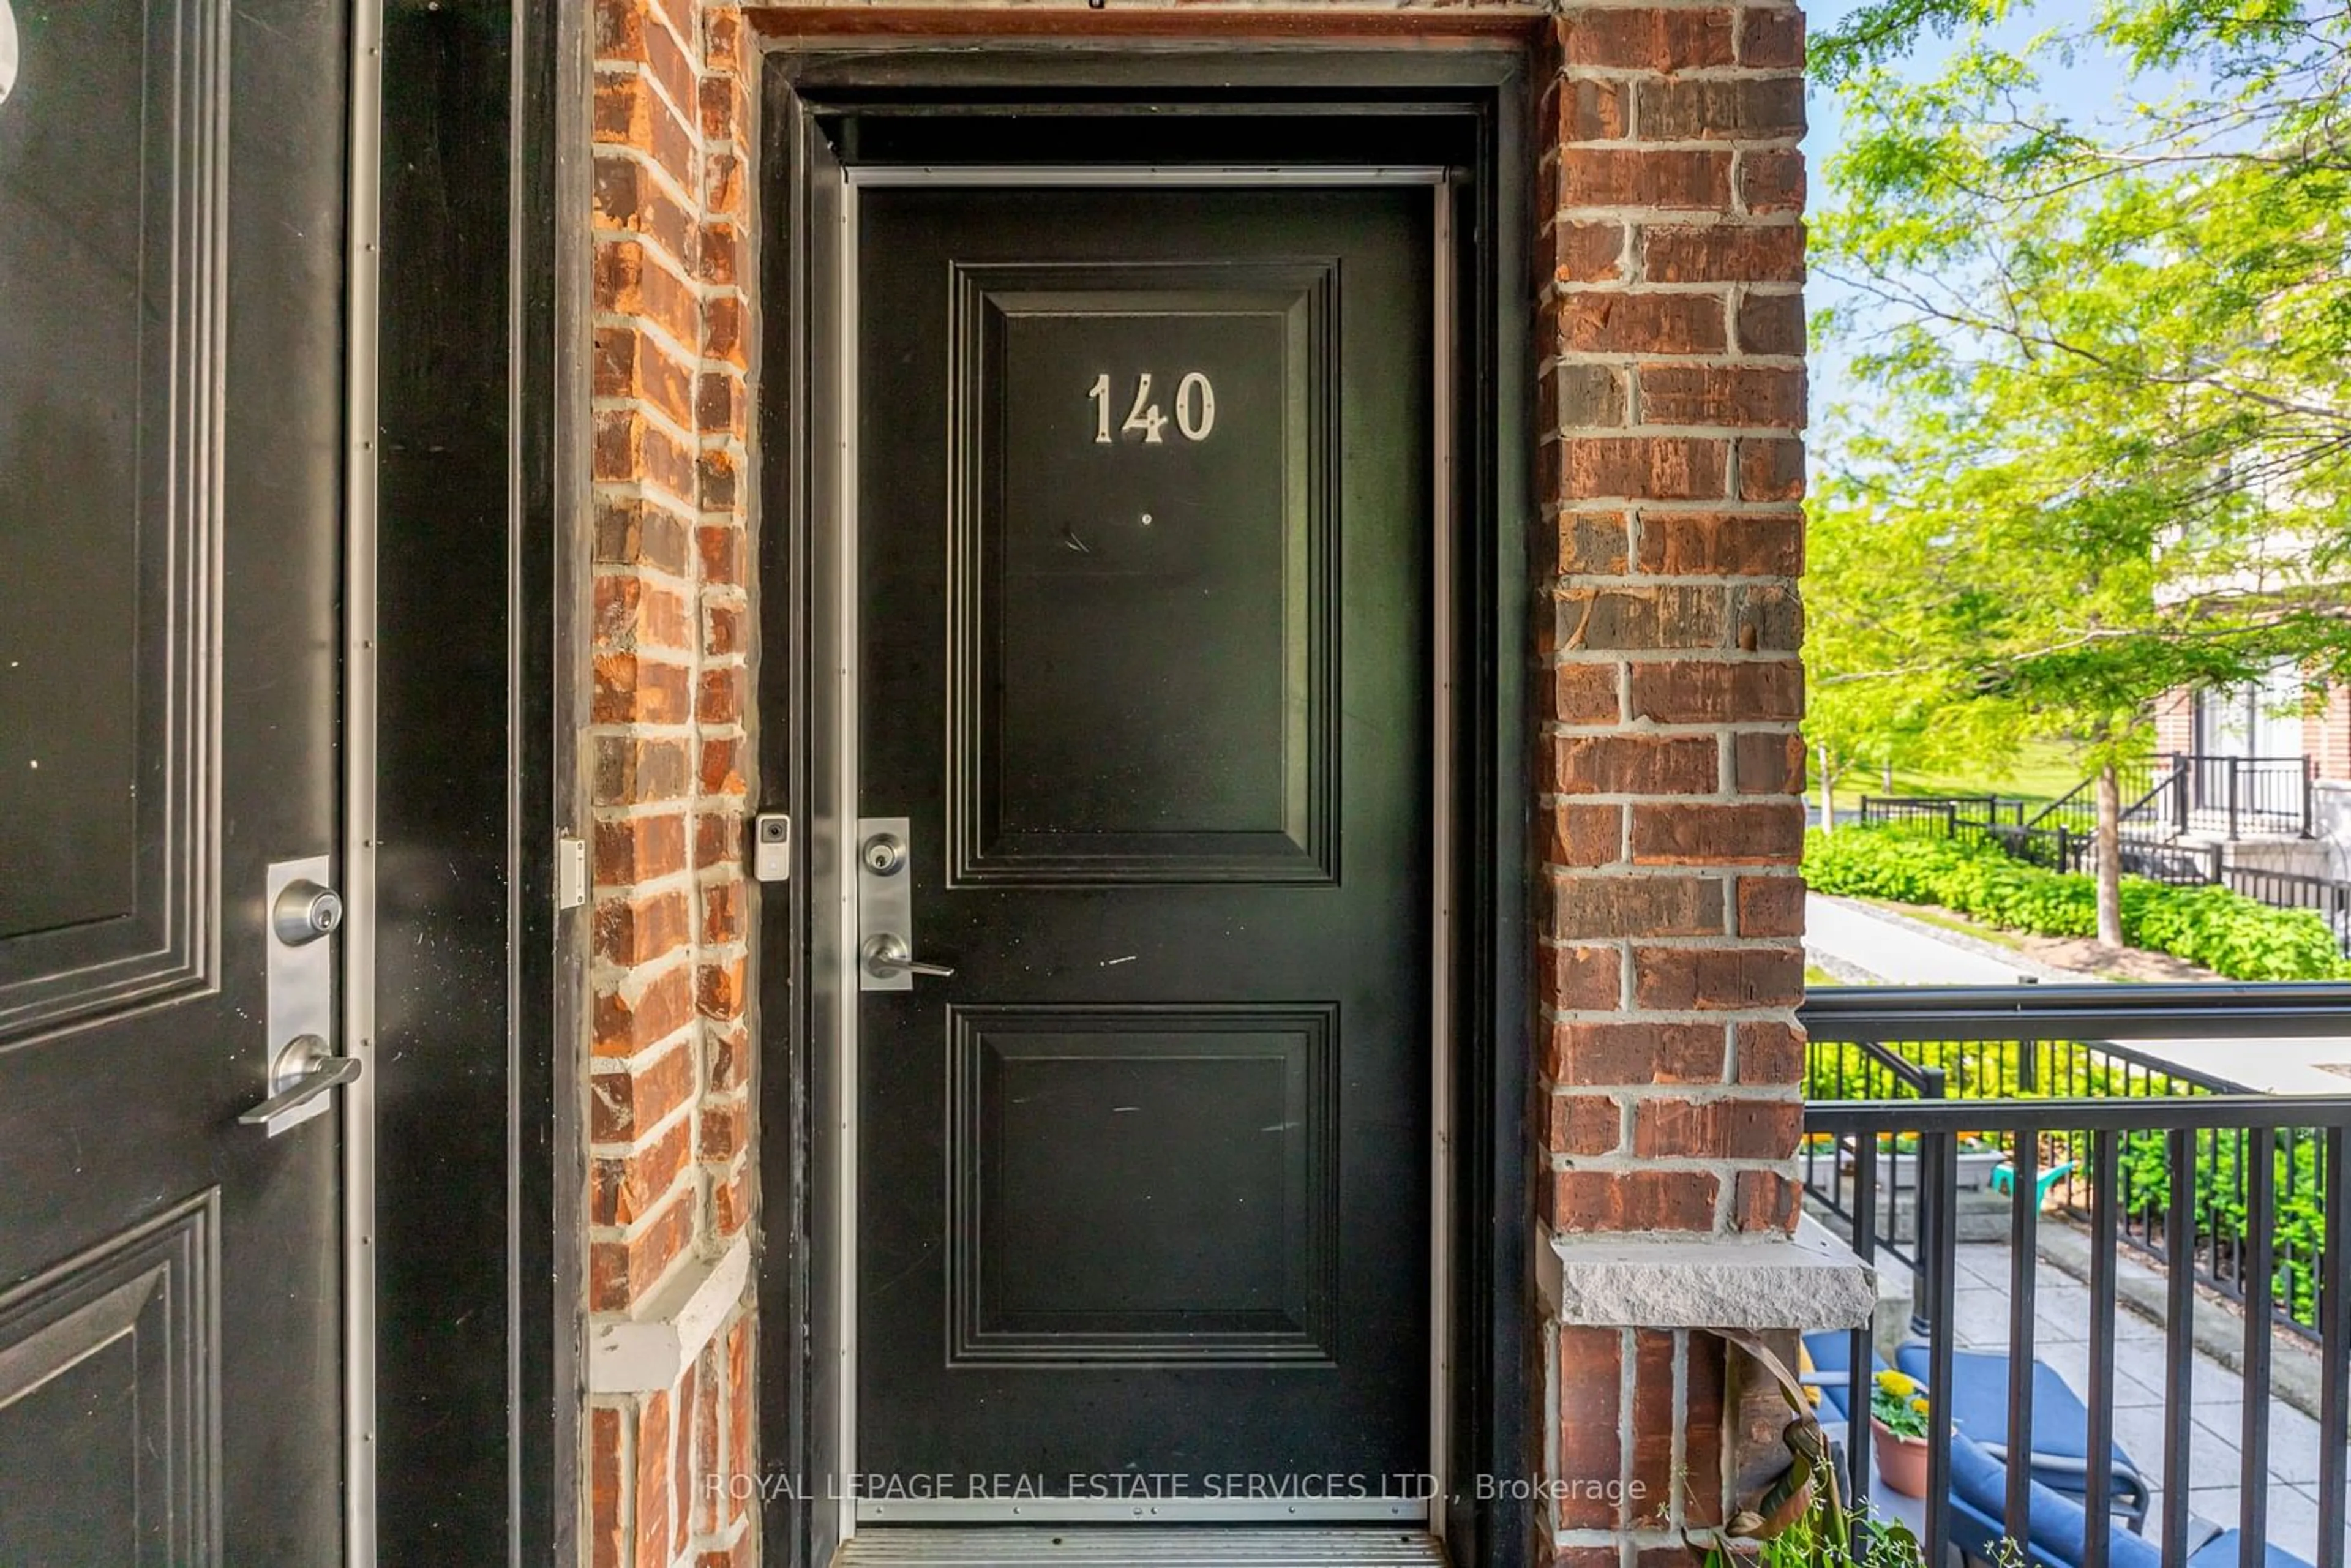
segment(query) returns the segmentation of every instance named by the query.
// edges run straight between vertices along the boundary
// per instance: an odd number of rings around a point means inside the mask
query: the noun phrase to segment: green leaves
[[[2148,704],[2182,685],[2250,685],[2289,660],[2322,682],[2351,670],[2346,557],[2351,557],[2351,14],[2275,0],[2109,0],[2092,23],[2070,22],[2008,48],[1984,30],[2008,11],[1998,0],[1883,0],[1815,44],[1816,75],[1839,89],[1847,132],[1813,232],[1814,266],[1844,296],[1820,323],[1825,347],[1844,351],[1859,390],[1823,422],[1811,521],[1813,715],[1805,735],[1838,763],[1919,761],[1918,748],[1978,746],[1991,767],[2027,738],[2065,741],[2087,768],[2150,750]],[[2042,85],[2050,63],[2092,49],[2119,60],[2131,89],[2121,110],[2048,101]],[[1930,31],[1959,41],[1931,76],[1897,68],[1902,51]]]
[[[2096,933],[2095,884],[2091,875],[2058,873],[2013,860],[1995,846],[1896,829],[1849,826],[1833,834],[1808,833],[1804,859],[1806,882],[1813,891],[1945,907],[2005,928],[2050,936],[2087,937]],[[2351,969],[2325,920],[2313,911],[2275,909],[2219,886],[2176,887],[2126,876],[2120,886],[2125,938],[2133,946],[2177,956],[2230,977],[2255,981],[2351,978]]]

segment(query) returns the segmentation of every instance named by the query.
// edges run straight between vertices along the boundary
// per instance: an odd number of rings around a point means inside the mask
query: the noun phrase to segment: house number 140
[[[1206,440],[1214,429],[1217,413],[1216,396],[1211,382],[1204,373],[1195,371],[1183,376],[1176,392],[1175,423],[1186,440],[1196,443]],[[1168,418],[1152,397],[1154,379],[1150,372],[1140,373],[1131,408],[1119,430],[1121,434],[1140,433],[1145,444],[1164,444]],[[1088,393],[1096,410],[1096,444],[1113,444],[1112,376],[1106,371],[1098,377]]]

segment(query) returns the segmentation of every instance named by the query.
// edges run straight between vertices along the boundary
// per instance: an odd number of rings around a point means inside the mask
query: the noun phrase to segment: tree
[[[1828,421],[1814,536],[1865,559],[1876,549],[1918,580],[1894,592],[1884,567],[1813,574],[1818,624],[1865,629],[1817,649],[1814,690],[1836,726],[1858,712],[1925,705],[1928,728],[1994,747],[2039,736],[2066,740],[2097,780],[2101,940],[2119,944],[2120,771],[2152,750],[2149,704],[2183,685],[2247,685],[2290,659],[2324,682],[2351,672],[2351,631],[2339,590],[2351,535],[2351,20],[2283,0],[2113,0],[2093,23],[2044,32],[2019,49],[1996,48],[1978,28],[2007,9],[1996,0],[1883,0],[1816,47],[1817,69],[1842,92],[1850,139],[1826,172],[1832,197],[1814,226],[1816,266],[1845,296],[1823,329],[1848,348],[1870,403]],[[2066,50],[2111,50],[2133,73],[2134,110],[2118,124],[2082,119],[2042,99],[2038,68]],[[1912,81],[1885,64],[1927,27],[1966,34],[1938,76]]]

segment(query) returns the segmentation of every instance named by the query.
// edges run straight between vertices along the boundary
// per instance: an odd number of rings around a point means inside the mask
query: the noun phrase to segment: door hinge
[[[584,906],[588,897],[588,875],[586,842],[579,838],[560,837],[557,843],[556,907],[560,911]]]

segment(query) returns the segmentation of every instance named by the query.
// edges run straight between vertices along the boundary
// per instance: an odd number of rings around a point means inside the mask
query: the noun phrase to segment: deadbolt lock
[[[888,832],[878,832],[867,838],[862,847],[862,854],[865,869],[873,875],[882,876],[894,875],[904,868],[906,861],[905,844],[899,836]]]
[[[278,940],[288,946],[300,946],[333,934],[340,925],[344,911],[342,900],[333,890],[309,879],[297,879],[287,883],[277,895],[272,910],[272,925]]]

